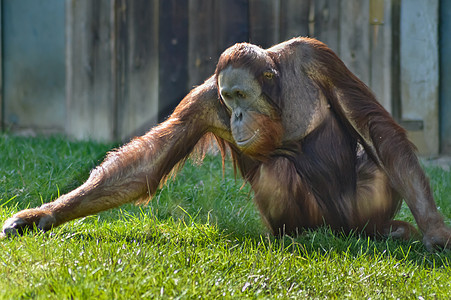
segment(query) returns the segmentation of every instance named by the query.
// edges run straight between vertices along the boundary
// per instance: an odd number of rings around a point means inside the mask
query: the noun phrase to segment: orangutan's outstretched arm
[[[40,230],[48,230],[65,222],[119,206],[129,202],[143,200],[152,196],[160,184],[171,171],[176,164],[183,161],[192,151],[199,139],[208,131],[227,137],[228,128],[223,122],[219,105],[214,76],[202,85],[194,89],[182,100],[168,120],[155,127],[143,136],[134,139],[129,143],[114,151],[110,152],[100,166],[93,170],[89,178],[83,185],[51,202],[36,208],[23,210],[19,212],[5,222],[2,233],[8,235],[22,233],[25,228],[33,229],[34,225]]]

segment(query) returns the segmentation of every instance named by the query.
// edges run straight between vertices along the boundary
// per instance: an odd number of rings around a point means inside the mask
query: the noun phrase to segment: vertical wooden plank
[[[249,40],[249,6],[247,0],[216,0],[215,5],[216,3],[215,13],[217,21],[216,36],[217,34],[217,46],[218,56],[227,48],[238,42],[245,42]]]
[[[187,84],[188,72],[187,68],[188,52],[188,0],[164,0],[159,3],[159,65],[159,120],[164,120],[187,93]]]
[[[189,56],[188,60],[189,72],[188,89],[191,89],[193,85],[197,85],[201,83],[214,72],[217,60],[222,52],[228,47],[235,43],[248,41],[249,37],[249,13],[248,0],[189,0]]]
[[[400,20],[401,0],[391,0],[391,26],[392,30],[391,47],[391,86],[391,97],[392,101],[391,106],[391,113],[395,120],[399,122],[401,119],[401,97],[400,64]]]
[[[66,52],[67,116],[67,125],[66,129],[69,135],[81,139],[91,138],[98,140],[114,140],[115,116],[115,109],[114,96],[115,90],[112,75],[112,59],[114,51],[114,45],[112,41],[113,27],[112,20],[113,3],[109,1],[67,0],[66,5]]]
[[[392,111],[391,91],[392,59],[392,41],[391,18],[391,0],[371,0],[371,3],[379,7],[372,7],[371,10],[382,9],[381,16],[375,16],[370,20],[371,28],[370,44],[371,48],[370,67],[370,86],[380,103],[390,112]],[[375,13],[370,11],[370,14]]]
[[[310,34],[321,41],[325,43],[333,50],[339,55],[340,47],[339,48],[340,34],[340,18],[342,18],[340,11],[341,0],[317,0],[312,2],[314,14],[314,32],[310,32]],[[353,22],[354,20],[352,16],[348,18],[347,22]],[[346,2],[349,0],[343,0]]]
[[[117,110],[117,136],[122,141],[130,139],[130,137],[143,134],[158,121],[158,85],[159,81],[158,58],[158,0],[136,0],[132,1],[126,0],[117,1],[115,10],[116,18],[116,54],[115,58],[116,70],[115,74]]]
[[[294,37],[303,36],[309,36],[309,13],[313,0],[280,0],[280,41],[284,41]]]
[[[65,20],[64,16],[65,2],[58,0],[38,1],[26,0],[2,2],[3,18],[3,70],[4,74],[3,81],[3,93],[5,121],[10,129],[14,131],[20,131],[26,134],[63,132],[66,119],[65,114],[65,34],[64,30]]]
[[[125,121],[128,117],[129,112],[128,109],[129,74],[128,62],[129,42],[129,29],[130,25],[129,12],[133,2],[125,0],[113,0],[111,28],[113,32],[112,36],[113,57],[112,55],[112,82],[114,85],[114,92],[113,123],[114,121],[113,134],[114,138],[117,139],[121,136]]]
[[[249,0],[249,40],[251,43],[259,45],[264,48],[267,48],[275,44],[279,41],[279,28],[280,6],[280,0]]]
[[[217,59],[215,27],[214,25],[216,21],[215,14],[215,8],[214,1],[208,0],[189,0],[189,32],[188,55],[188,71],[189,75],[188,84],[188,89],[191,89],[193,86],[201,84],[206,79],[213,74],[216,65]]]
[[[440,126],[441,148],[441,153],[451,154],[451,83],[451,39],[447,38],[451,36],[451,1],[445,0],[440,0],[440,14],[439,18],[440,22],[440,63],[439,61],[440,69],[440,107]]]
[[[403,120],[412,121],[423,121],[423,128],[408,128],[413,130],[409,130],[410,136],[412,140],[417,146],[421,154],[429,155],[437,155],[439,146],[438,131],[438,87],[439,82],[438,47],[438,30],[439,0],[410,0],[401,2],[401,79],[402,113]]]
[[[340,2],[340,29],[339,54],[342,59],[350,70],[354,73],[364,82],[369,86],[370,72],[369,68],[370,64],[369,14],[369,0],[347,0]]]

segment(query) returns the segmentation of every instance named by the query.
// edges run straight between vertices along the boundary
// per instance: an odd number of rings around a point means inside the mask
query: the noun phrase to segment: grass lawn
[[[268,236],[252,202],[252,194],[248,186],[242,187],[242,179],[235,179],[230,162],[223,177],[220,157],[207,157],[201,167],[188,162],[184,169],[159,192],[147,206],[127,205],[117,209],[68,223],[50,232],[0,240],[0,298],[10,299],[29,298],[77,299],[196,298],[320,298],[358,299],[362,298],[439,299],[449,298],[451,294],[451,251],[428,253],[419,241],[409,243],[390,240],[372,240],[362,236],[333,234],[326,229],[306,232],[299,237],[278,239]],[[89,142],[71,142],[61,137],[39,138],[23,138],[0,134],[0,219],[1,223],[18,210],[47,202],[79,185],[112,146]],[[449,226],[451,218],[451,173],[437,168],[427,168],[439,207]],[[404,205],[397,219],[413,221],[409,211]]]

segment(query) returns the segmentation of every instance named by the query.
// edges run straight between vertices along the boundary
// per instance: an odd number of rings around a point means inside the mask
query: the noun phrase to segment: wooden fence
[[[309,36],[318,38],[328,44],[344,61],[351,70],[372,88],[385,106],[392,110],[392,21],[393,4],[400,1],[378,0],[301,0],[166,0],[162,1],[134,0],[71,0],[66,3],[66,33],[67,133],[78,138],[91,138],[105,140],[123,140],[143,132],[168,116],[174,107],[192,87],[201,83],[213,73],[217,59],[224,49],[237,42],[247,41],[267,47],[295,36]]]

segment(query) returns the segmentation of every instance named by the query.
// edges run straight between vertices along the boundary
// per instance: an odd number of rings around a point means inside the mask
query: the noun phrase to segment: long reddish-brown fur
[[[404,197],[423,235],[423,240],[428,249],[438,246],[450,247],[451,231],[445,225],[436,207],[428,181],[415,154],[415,148],[407,138],[405,130],[398,125],[378,102],[368,87],[349,71],[341,60],[324,44],[314,39],[296,38],[265,50],[253,45],[244,43],[230,47],[221,55],[214,75],[186,96],[168,119],[143,136],[108,154],[103,163],[93,171],[85,184],[54,201],[37,208],[21,211],[5,222],[3,229],[5,235],[19,233],[36,225],[39,229],[48,230],[65,222],[133,201],[148,201],[173,170],[177,170],[196,147],[204,153],[211,139],[216,139],[224,161],[226,152],[230,152],[234,164],[254,191],[256,204],[265,222],[274,234],[295,233],[307,228],[313,228],[326,224],[337,230],[352,231],[363,231],[371,235],[389,235],[408,239],[416,234],[415,228],[407,222],[392,221]],[[242,70],[243,82],[256,83],[262,95],[252,95],[259,103],[247,103],[245,109],[247,119],[242,123],[246,130],[259,136],[244,146],[238,146],[231,127],[236,126],[231,105],[227,106],[220,92],[221,84],[218,79],[226,69],[236,75],[235,70]]]

